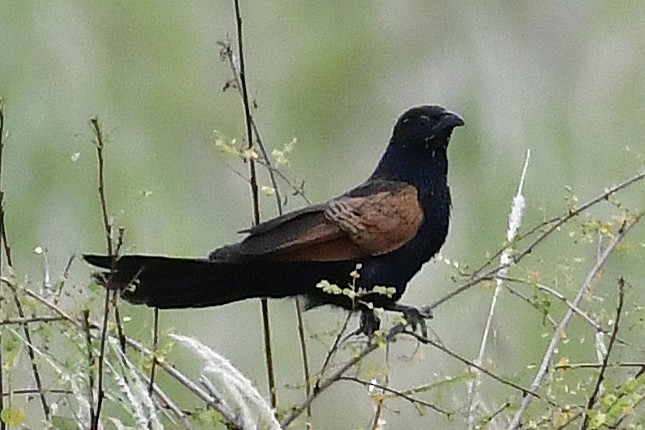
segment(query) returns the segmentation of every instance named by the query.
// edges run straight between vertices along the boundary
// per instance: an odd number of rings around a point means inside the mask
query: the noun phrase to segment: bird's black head
[[[390,145],[404,147],[413,152],[428,150],[432,150],[448,144],[452,131],[455,127],[464,126],[464,121],[460,116],[440,106],[434,105],[422,106],[412,108],[403,113],[395,125]]]
[[[434,105],[413,107],[402,114],[395,125],[390,142],[373,176],[385,176],[397,179],[407,180],[407,176],[416,177],[430,172],[441,174],[447,171],[446,149],[453,129],[464,125],[464,121],[458,114],[451,112],[440,106]]]

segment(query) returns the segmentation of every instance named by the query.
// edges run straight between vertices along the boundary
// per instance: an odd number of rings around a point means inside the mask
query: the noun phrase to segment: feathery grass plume
[[[120,390],[127,398],[131,406],[133,415],[139,427],[154,430],[162,430],[163,426],[159,420],[154,403],[148,392],[148,386],[141,379],[135,368],[123,353],[120,347],[118,340],[114,338],[109,338],[109,346],[115,355],[120,356],[124,369],[128,373],[129,381],[126,381],[124,377],[109,363],[106,364],[113,374],[116,383]]]
[[[205,365],[202,369],[202,377],[210,376],[217,379],[217,387],[223,390],[224,395],[228,394],[235,403],[234,407],[239,409],[244,429],[255,429],[259,428],[273,430],[281,430],[280,424],[276,419],[268,402],[262,397],[249,380],[226,359],[194,338],[181,335],[171,334],[170,337],[187,347],[205,361]]]
[[[498,297],[503,286],[503,279],[507,274],[512,261],[513,248],[512,244],[515,239],[517,232],[521,226],[526,205],[525,198],[523,194],[523,187],[530,158],[530,148],[527,152],[520,179],[517,192],[513,199],[511,210],[508,217],[508,224],[506,238],[508,245],[501,254],[500,259],[500,267],[495,280],[496,286],[491,301],[478,355],[474,363],[480,366],[482,364],[497,303]],[[481,372],[476,368],[471,369],[475,376],[473,380],[468,382],[469,405],[468,420],[468,428],[473,429],[477,420],[477,416],[476,409],[483,406],[478,394],[477,389],[481,381]]]

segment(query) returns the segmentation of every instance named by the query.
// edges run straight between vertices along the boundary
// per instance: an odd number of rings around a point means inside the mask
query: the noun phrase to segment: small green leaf
[[[10,426],[17,426],[23,424],[25,419],[25,413],[24,409],[20,408],[4,408],[0,413],[0,420]]]
[[[339,286],[335,284],[331,284],[329,281],[325,280],[320,280],[316,285],[317,288],[322,289],[325,293],[329,294],[338,295],[342,294],[342,290]]]
[[[343,289],[342,290],[342,294],[352,299],[356,297],[356,292],[350,288],[345,288]]]

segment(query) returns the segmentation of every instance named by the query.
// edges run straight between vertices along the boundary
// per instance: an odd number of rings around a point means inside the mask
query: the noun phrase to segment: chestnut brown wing
[[[418,200],[416,187],[398,182],[381,183],[371,189],[367,183],[360,189],[360,193],[349,193],[322,205],[313,206],[282,216],[247,231],[250,235],[239,244],[238,251],[247,256],[264,256],[283,261],[340,261],[385,254],[400,248],[415,236],[424,219],[423,212]]]

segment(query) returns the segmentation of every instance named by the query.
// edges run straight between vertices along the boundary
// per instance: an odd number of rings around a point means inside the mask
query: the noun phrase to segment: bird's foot
[[[357,334],[363,334],[370,338],[380,327],[380,318],[376,316],[373,310],[369,309],[365,309],[361,311],[359,326],[357,330]]]
[[[357,336],[364,335],[371,339],[374,334],[380,327],[380,318],[375,315],[373,309],[361,309],[360,314],[359,327],[344,337],[342,341],[343,342],[352,337]]]
[[[410,305],[400,304],[395,304],[388,309],[394,311],[401,312],[408,325],[415,331],[419,330],[422,336],[427,337],[427,332],[426,319],[433,319],[433,313],[431,308],[426,306],[419,308]]]
[[[419,330],[424,337],[427,337],[427,332],[426,319],[433,319],[433,313],[431,308],[426,306],[419,308],[410,305],[400,304],[395,304],[387,308],[388,310],[402,313],[407,325],[409,325],[413,331]],[[362,309],[360,315],[359,327],[344,339],[358,335],[364,335],[370,338],[379,330],[381,321],[379,317],[377,317],[372,309]]]

